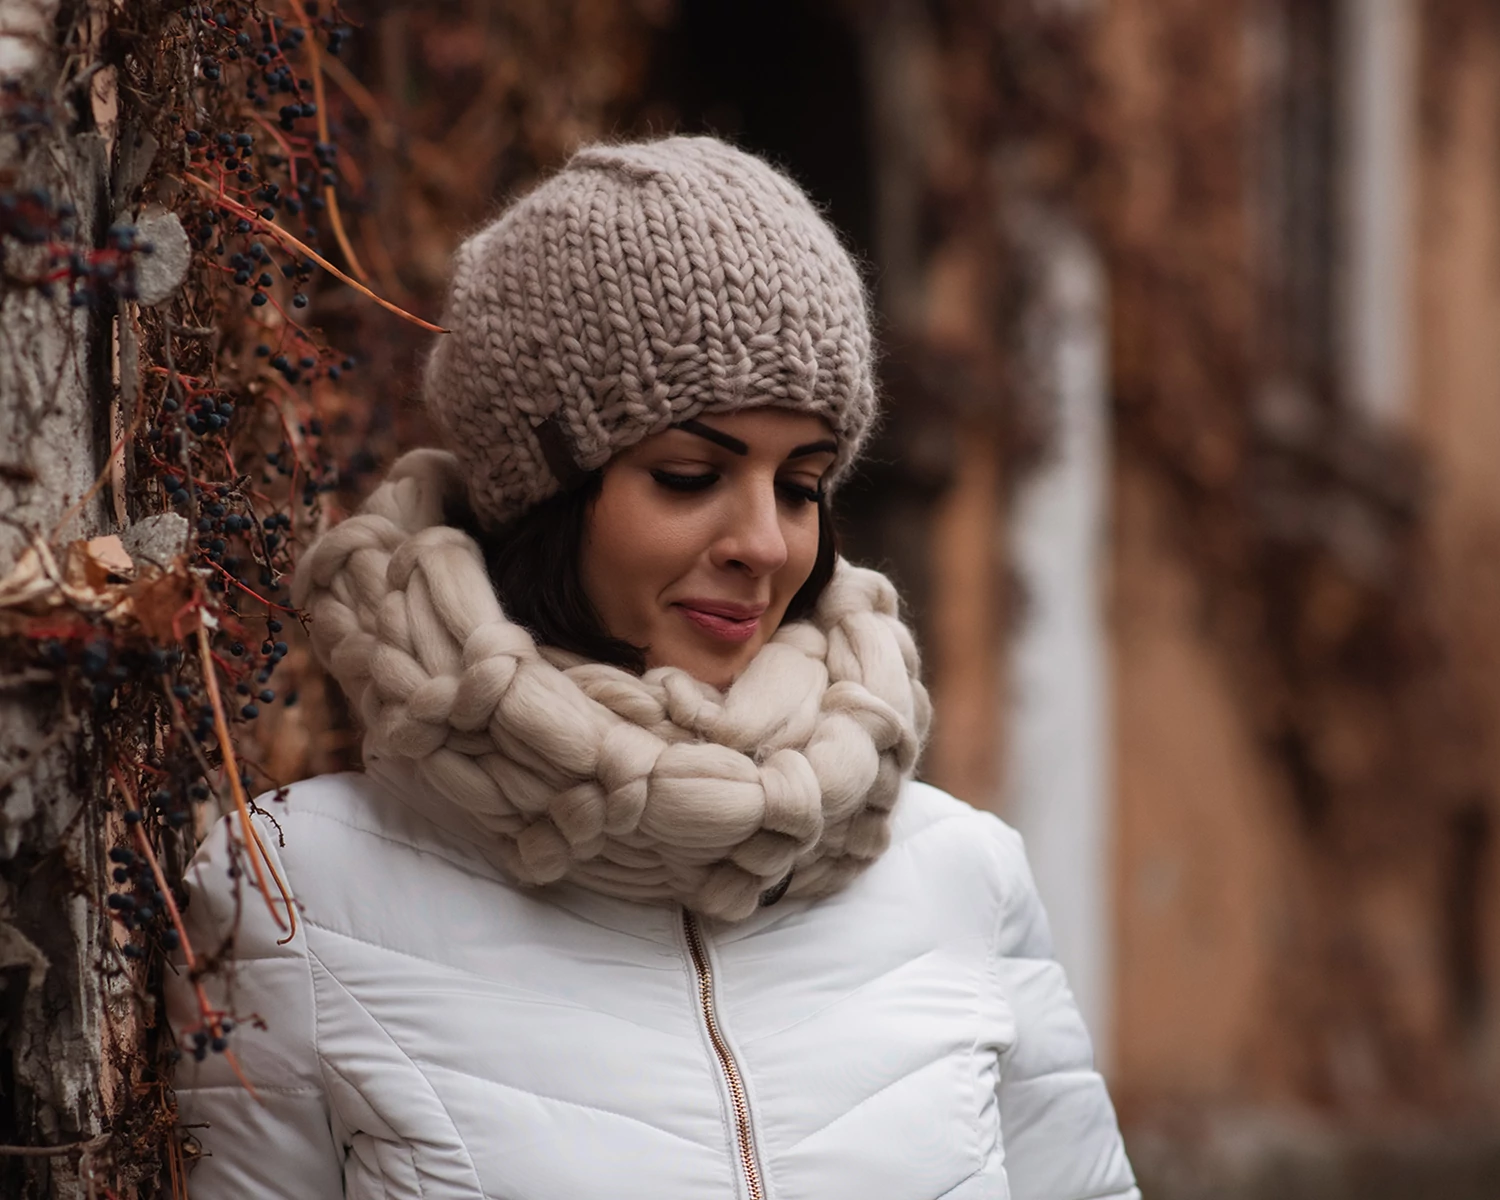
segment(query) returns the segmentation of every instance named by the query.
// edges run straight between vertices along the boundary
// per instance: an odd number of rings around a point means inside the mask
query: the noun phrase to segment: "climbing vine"
[[[265,903],[289,934],[297,917],[249,819],[258,793],[276,794],[281,774],[268,766],[256,723],[299,703],[293,632],[301,621],[288,591],[296,550],[328,520],[341,492],[373,463],[341,453],[326,411],[359,362],[312,323],[320,294],[344,287],[427,329],[435,328],[375,293],[343,224],[342,207],[359,204],[360,171],[326,91],[325,68],[352,36],[341,11],[310,0],[268,6],[228,0],[212,7],[140,4],[115,14],[102,32],[88,8],[75,9],[72,46],[98,54],[92,63],[70,56],[64,69],[90,75],[88,110],[41,72],[5,82],[4,117],[21,162],[72,123],[90,120],[113,144],[114,218],[94,245],[80,244],[77,207],[42,186],[0,192],[5,288],[92,311],[112,341],[118,368],[110,396],[113,442],[96,484],[51,531],[40,530],[0,586],[0,626],[6,670],[28,685],[50,685],[60,693],[60,733],[86,723],[101,760],[111,865],[102,904],[114,929],[96,965],[131,1002],[113,1039],[122,1088],[104,1134],[79,1151],[90,1194],[183,1193],[193,1139],[177,1135],[167,1076],[178,1057],[234,1056],[234,1025],[245,1017],[213,1007],[201,981],[224,964],[229,946],[191,946],[181,916],[181,872],[206,824],[222,811],[235,818],[246,903]],[[200,1011],[178,1045],[159,1010],[161,975],[175,969],[192,980]],[[107,492],[119,533],[68,538]]]
[[[169,1076],[175,1061],[223,1054],[235,1068],[236,1027],[264,1016],[215,1009],[202,981],[232,965],[233,945],[191,945],[182,916],[182,876],[199,838],[222,813],[231,819],[241,904],[265,904],[288,937],[298,918],[249,818],[260,806],[273,822],[285,782],[354,763],[346,720],[313,671],[289,584],[299,550],[352,505],[379,464],[422,430],[408,396],[416,357],[438,327],[416,314],[437,311],[447,251],[502,191],[523,185],[582,135],[602,133],[642,68],[641,39],[651,21],[625,3],[519,7],[483,22],[463,4],[351,11],[327,0],[233,0],[186,6],[149,0],[115,8],[74,0],[24,48],[33,58],[0,83],[0,301],[80,314],[90,335],[64,334],[69,360],[109,419],[98,478],[54,523],[24,529],[25,548],[0,581],[0,684],[56,708],[50,734],[16,767],[0,767],[0,799],[58,743],[69,743],[93,789],[105,843],[100,883],[79,863],[71,886],[106,919],[92,962],[110,1005],[98,1133],[72,1141],[0,1147],[0,1176],[16,1194],[49,1194],[45,1164],[67,1165],[90,1196],[183,1196],[196,1144],[176,1123]],[[83,165],[106,213],[83,212],[69,180],[54,178],[68,140],[83,133],[104,143],[104,161]],[[199,1002],[179,1044],[165,1023],[160,988],[167,971],[186,973]],[[7,484],[35,487],[45,443],[31,439],[3,457]],[[384,89],[361,82],[374,61],[395,74]],[[485,120],[482,142],[456,118],[465,110]]]

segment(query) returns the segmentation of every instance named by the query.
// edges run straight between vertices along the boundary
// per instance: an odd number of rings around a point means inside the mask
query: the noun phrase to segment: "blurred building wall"
[[[1116,443],[1111,617],[1118,790],[1115,1090],[1160,1195],[1495,1196],[1500,1067],[1500,869],[1494,850],[1500,720],[1500,360],[1500,62],[1494,14],[1481,5],[1360,0],[1323,4],[1114,1],[1102,28],[1099,55],[1115,169],[1105,219],[1111,231],[1116,395],[1125,417]],[[1392,1167],[1377,1187],[1369,1164]]]
[[[1414,293],[1415,386],[1408,413],[1411,428],[1431,467],[1432,577],[1459,650],[1455,663],[1487,731],[1479,750],[1484,792],[1454,826],[1455,856],[1446,882],[1454,929],[1445,956],[1455,995],[1455,1041],[1473,1078],[1492,1098],[1500,1087],[1500,861],[1494,793],[1500,790],[1500,740],[1495,727],[1500,708],[1500,327],[1500,16],[1490,6],[1433,5],[1421,49],[1420,142],[1414,169],[1418,196]]]

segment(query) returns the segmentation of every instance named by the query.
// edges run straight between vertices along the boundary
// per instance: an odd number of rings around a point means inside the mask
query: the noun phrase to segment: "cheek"
[[[788,549],[787,567],[781,573],[784,580],[785,600],[789,600],[809,577],[816,563],[820,543],[819,522],[814,510],[808,518],[794,520],[785,533]]]
[[[599,495],[588,516],[583,554],[583,576],[586,589],[601,615],[643,607],[693,563],[700,548],[693,523],[662,504],[651,488],[643,488],[627,474],[607,472]]]

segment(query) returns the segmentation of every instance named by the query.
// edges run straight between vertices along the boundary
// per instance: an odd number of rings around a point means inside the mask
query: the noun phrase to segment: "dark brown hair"
[[[609,635],[584,589],[581,574],[581,558],[588,507],[600,492],[603,472],[593,471],[576,487],[540,502],[498,529],[485,531],[469,509],[448,513],[449,523],[467,531],[481,547],[489,575],[506,616],[529,631],[536,641],[641,674],[645,669],[645,648]],[[782,622],[801,620],[811,613],[833,575],[838,555],[838,537],[827,496],[818,499],[819,546],[811,573],[790,602]]]

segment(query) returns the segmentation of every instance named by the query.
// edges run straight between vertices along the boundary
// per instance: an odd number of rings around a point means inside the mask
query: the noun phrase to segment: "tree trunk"
[[[13,638],[0,656],[0,1143],[0,1193],[8,1197],[70,1197],[94,1194],[88,1178],[95,1166],[89,1144],[105,1127],[104,1041],[107,1030],[109,926],[103,906],[102,788],[87,715],[28,653],[32,647]],[[104,517],[96,496],[83,502],[107,453],[111,393],[109,314],[94,306],[72,306],[65,287],[49,297],[32,282],[46,264],[46,249],[23,237],[4,237],[0,309],[0,576],[8,573],[34,537],[64,541],[98,532]],[[0,132],[0,191],[41,213],[69,203],[76,212],[71,244],[85,250],[98,245],[109,223],[108,140],[93,125],[107,79],[64,78],[63,57],[48,41],[49,23],[23,3],[10,3],[0,44],[0,75],[46,105],[57,98],[71,123],[25,129],[16,121]],[[23,1148],[77,1145],[54,1153],[17,1153]]]

